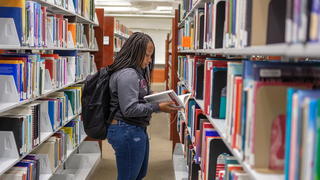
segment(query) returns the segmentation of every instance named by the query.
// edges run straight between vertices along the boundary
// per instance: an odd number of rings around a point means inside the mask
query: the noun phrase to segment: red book
[[[204,113],[208,115],[209,115],[210,111],[210,107],[211,93],[211,81],[212,83],[211,76],[211,71],[213,67],[227,67],[227,61],[211,60],[207,60],[205,61],[204,78],[204,98]]]
[[[46,32],[47,26],[47,7],[43,6],[41,7],[42,15],[42,35],[41,33],[42,39],[42,46],[47,47],[47,38],[46,40],[47,34],[47,30]]]
[[[58,42],[58,46],[61,47],[62,47],[63,43],[63,19],[64,21],[63,16],[64,15],[58,14],[56,15],[55,15],[57,19],[57,24],[58,28],[57,26],[58,31],[57,32]]]
[[[67,47],[68,41],[68,19],[64,19],[64,47]]]
[[[240,135],[241,123],[241,119],[240,121],[241,115],[241,109],[242,85],[242,77],[238,76],[239,77],[235,77],[235,85],[236,89],[234,99],[235,103],[234,104],[235,108],[234,106],[235,113],[233,114],[235,115],[233,119],[234,119],[234,123],[232,132],[232,146],[233,148],[237,148],[238,135]]]
[[[56,61],[59,57],[59,55],[55,54],[41,54],[41,58],[44,58],[45,60],[45,69],[49,69],[48,70],[50,74],[50,77],[52,81],[53,86],[55,86],[55,84],[56,78],[55,80],[56,74]]]
[[[199,116],[202,115],[204,116],[203,111],[200,109],[196,109],[195,116],[194,120],[195,118],[194,126],[194,131],[197,130],[201,129],[200,128],[199,126],[200,120],[201,117]]]

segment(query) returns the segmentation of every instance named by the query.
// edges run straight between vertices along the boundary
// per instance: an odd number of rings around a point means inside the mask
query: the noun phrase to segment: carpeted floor
[[[150,138],[150,151],[149,168],[147,176],[144,180],[174,180],[174,175],[172,161],[172,144],[169,138],[169,115],[164,113],[154,113],[152,118],[150,127],[148,129],[149,134]],[[117,180],[117,171],[115,161],[114,153],[112,147],[104,140],[102,150],[102,158],[100,163],[92,173],[90,180]],[[152,89],[155,91],[164,91],[164,84],[153,84]]]

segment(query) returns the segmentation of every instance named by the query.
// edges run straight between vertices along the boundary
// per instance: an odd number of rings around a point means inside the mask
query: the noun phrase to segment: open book
[[[191,93],[180,95],[178,96],[173,90],[170,90],[162,92],[146,96],[143,98],[148,102],[164,102],[171,101],[175,102],[175,107],[184,108],[187,102],[191,95]]]

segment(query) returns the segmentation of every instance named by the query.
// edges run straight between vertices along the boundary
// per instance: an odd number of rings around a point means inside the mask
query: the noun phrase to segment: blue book
[[[209,129],[211,130],[206,130],[205,135],[206,136],[220,137],[219,133],[215,130]]]
[[[64,94],[65,99],[66,103],[65,101],[66,106],[65,109],[66,110],[65,113],[65,117],[68,118],[69,116],[69,100],[68,95]]]
[[[297,126],[296,125],[297,129],[293,129],[293,127],[291,127],[291,132],[295,131],[296,132],[296,136],[294,147],[290,147],[292,148],[296,148],[296,152],[293,156],[300,157],[301,152],[302,140],[302,128],[303,122],[302,124],[303,114],[302,112],[303,108],[303,103],[304,99],[308,97],[311,98],[320,98],[320,91],[310,90],[297,90],[298,102],[299,102],[298,106],[297,115],[297,122],[295,122]],[[301,165],[300,158],[296,158],[296,160],[292,162],[291,163],[291,159],[289,163],[291,164],[294,163],[294,169],[295,177],[300,177],[300,171]],[[290,138],[295,138],[295,136],[293,137]],[[293,136],[293,134],[290,135]]]
[[[22,80],[22,84],[26,83],[24,84],[27,84],[22,86],[24,90],[24,86],[25,87],[28,89],[25,89],[26,93],[26,97],[27,99],[30,98],[31,94],[32,94],[31,89],[31,72],[32,58],[29,57],[32,55],[28,54],[1,54],[0,57],[4,59],[7,57],[14,58],[25,58],[26,60],[23,66],[23,67],[22,71],[25,73],[23,73],[26,77]],[[22,76],[21,78],[23,78]],[[25,83],[24,81],[25,80]]]
[[[23,23],[22,8],[20,7],[3,7],[1,1],[0,4],[0,18],[13,18],[16,28],[18,37],[21,45],[22,43],[23,45]]]
[[[50,119],[50,120],[52,127],[53,131],[54,131],[56,126],[55,123],[56,116],[55,115],[56,111],[55,106],[55,101],[53,100],[48,100],[48,111]]]
[[[284,167],[285,179],[288,180],[289,180],[289,172],[290,158],[290,154],[291,148],[290,150],[291,134],[291,128],[292,110],[292,98],[293,94],[298,90],[294,88],[289,88],[287,92],[287,106],[286,123],[286,127],[285,144],[285,169]]]
[[[188,121],[187,126],[191,128],[191,124],[192,122],[191,121],[193,116],[194,116],[193,112],[194,113],[192,110],[192,107],[196,106],[196,103],[194,99],[190,99],[188,103]]]
[[[79,7],[78,9],[79,4],[78,6],[78,0],[73,0],[74,5],[76,13],[79,13]]]
[[[220,100],[220,106],[219,119],[225,119],[226,115],[226,98],[227,100],[226,95],[226,87],[222,89]]]
[[[317,113],[320,109],[318,109],[318,102],[319,98],[313,98],[312,100],[311,98],[308,107],[309,108],[308,117],[307,127],[305,128],[307,132],[304,132],[304,139],[302,140],[305,144],[303,152],[305,161],[305,165],[307,165],[304,172],[306,172],[307,179],[315,179],[315,173],[317,169],[315,168],[317,147],[316,138],[317,140]]]
[[[1,64],[0,62],[0,75],[8,75],[13,76],[17,90],[20,95],[20,100],[23,100],[23,91],[22,74],[22,64]]]

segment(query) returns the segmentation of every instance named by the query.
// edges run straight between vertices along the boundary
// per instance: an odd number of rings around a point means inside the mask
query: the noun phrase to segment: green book
[[[75,90],[70,90],[71,89],[67,90],[64,90],[64,93],[67,95],[69,100],[70,100],[71,105],[73,114],[76,114],[75,110],[76,102],[75,104],[76,99],[75,101],[76,97],[76,93]]]

